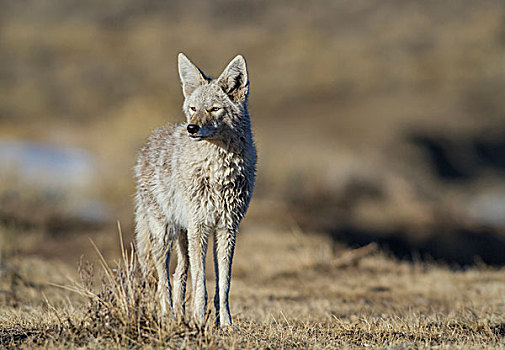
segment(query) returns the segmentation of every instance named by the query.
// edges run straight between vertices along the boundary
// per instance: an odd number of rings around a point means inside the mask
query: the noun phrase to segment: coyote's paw
[[[230,334],[228,335],[235,334],[241,335],[242,333],[239,328],[235,325],[233,324],[229,324],[231,325],[223,325],[219,326],[219,330],[225,334]]]

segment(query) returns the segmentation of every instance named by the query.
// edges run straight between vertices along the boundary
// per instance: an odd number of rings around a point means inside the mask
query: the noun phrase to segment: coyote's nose
[[[193,134],[197,133],[199,131],[200,127],[197,125],[193,124],[189,124],[187,127],[187,129],[188,133]]]

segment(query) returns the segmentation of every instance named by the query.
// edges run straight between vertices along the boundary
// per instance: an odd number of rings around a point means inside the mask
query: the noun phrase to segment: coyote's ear
[[[231,61],[217,80],[217,84],[223,89],[234,102],[239,103],[243,103],[247,100],[249,88],[249,83],[246,64],[244,57],[240,55],[238,55]]]
[[[198,69],[183,53],[179,53],[178,58],[178,67],[180,79],[181,80],[183,93],[186,98],[190,96],[196,88],[207,83],[208,79],[201,70]]]

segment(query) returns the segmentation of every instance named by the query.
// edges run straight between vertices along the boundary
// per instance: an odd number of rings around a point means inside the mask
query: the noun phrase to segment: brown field
[[[411,0],[363,1],[220,0],[213,2],[194,0],[0,1],[0,348],[386,348],[505,348],[505,7],[502,0],[418,1]],[[138,150],[151,130],[167,122],[182,122],[182,99],[176,67],[177,52],[183,52],[213,77],[239,52],[246,57],[251,81],[249,105],[259,156],[257,184],[251,208],[241,229],[233,270],[230,310],[239,331],[214,329],[212,311],[205,329],[158,319],[151,278],[144,281],[123,261],[116,220],[121,222],[126,247],[133,241],[132,167]],[[77,171],[55,161],[61,150],[78,158]],[[10,159],[7,151],[14,143],[26,151]],[[213,268],[208,269],[209,302],[213,296]],[[92,240],[105,259],[100,259]]]
[[[214,329],[211,312],[206,329],[200,330],[186,324],[175,324],[170,320],[159,322],[155,316],[154,288],[133,276],[132,290],[118,277],[124,269],[114,269],[116,263],[110,262],[112,278],[107,277],[90,243],[86,249],[95,261],[94,272],[90,274],[85,263],[80,266],[81,280],[75,267],[60,260],[52,261],[33,257],[14,257],[1,260],[2,286],[1,293],[0,343],[6,347],[35,348],[114,348],[118,347],[177,348],[362,348],[366,347],[395,349],[412,348],[505,348],[505,275],[503,270],[481,267],[455,271],[443,266],[424,263],[401,262],[378,251],[372,246],[354,250],[332,246],[327,237],[305,234],[295,229],[263,227],[247,222],[239,238],[233,273],[231,297],[232,314],[239,331]],[[213,278],[209,270],[209,293],[212,298]],[[126,295],[135,295],[131,301],[122,296],[123,287]],[[54,285],[77,289],[72,292]],[[119,256],[119,238],[115,254]]]

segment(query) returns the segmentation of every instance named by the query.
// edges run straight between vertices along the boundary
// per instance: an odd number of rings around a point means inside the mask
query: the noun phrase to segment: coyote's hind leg
[[[164,224],[157,220],[149,220],[149,225],[152,235],[152,253],[158,278],[158,288],[157,290],[160,302],[161,312],[163,316],[167,315],[170,308],[172,308],[172,298],[170,281],[169,276],[170,248],[171,248],[170,231],[171,227],[166,224]]]
[[[188,249],[187,232],[186,230],[181,230],[175,244],[175,249],[177,256],[177,263],[173,278],[173,314],[176,319],[181,320],[184,318],[185,304],[185,298],[187,279],[188,275],[189,261]]]

